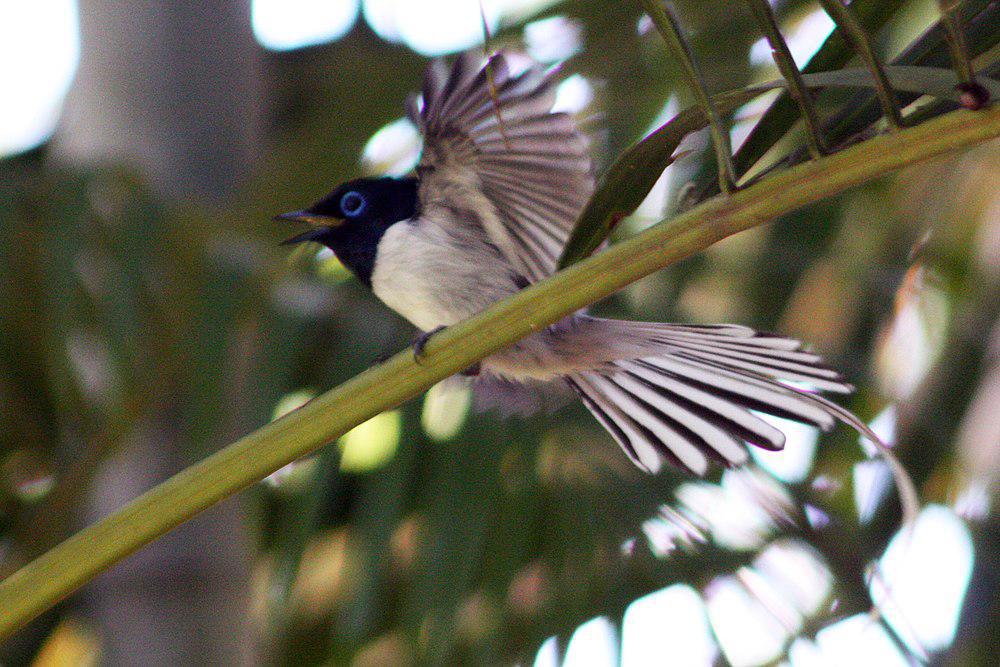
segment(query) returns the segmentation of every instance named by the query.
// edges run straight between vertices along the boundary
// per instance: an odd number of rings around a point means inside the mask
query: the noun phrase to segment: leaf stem
[[[821,6],[842,31],[856,53],[869,69],[876,81],[876,92],[891,130],[896,131],[903,127],[904,123],[893,91],[883,66],[876,54],[870,38],[854,14],[853,9],[844,4],[842,0],[820,0]]]
[[[789,93],[799,108],[807,131],[807,145],[813,158],[820,158],[826,151],[822,135],[820,131],[818,115],[811,92],[807,89],[801,73],[783,37],[768,0],[747,0],[763,33],[771,48],[772,56],[782,75],[787,80]]]
[[[962,26],[962,17],[959,8],[961,4],[960,0],[938,0],[941,17],[941,22],[945,30],[947,44],[949,48],[954,69],[961,83],[968,85],[975,85],[975,77],[971,61],[969,57],[964,32]]]
[[[695,61],[693,52],[676,15],[669,3],[662,0],[639,0],[643,6],[667,44],[674,57],[681,63],[686,82],[696,96],[696,100],[707,116],[717,162],[720,189],[730,195],[736,188],[736,175],[732,160],[732,150],[729,132],[723,123],[720,115],[711,98]]]
[[[961,104],[965,107],[973,110],[977,110],[987,103],[990,98],[989,92],[976,80],[974,67],[969,54],[963,23],[962,13],[960,8],[961,0],[939,0],[941,23],[945,32],[945,38],[950,52],[953,68],[959,80],[957,88],[962,94]]]
[[[301,408],[257,430],[163,482],[115,512],[67,539],[0,583],[0,639],[5,638],[106,569],[207,508],[325,444],[373,416],[421,394],[437,382],[641,278],[704,249],[727,236],[749,229],[899,168],[1000,136],[1000,106],[975,112],[959,109],[898,133],[879,136],[823,158],[792,167],[725,197],[714,197],[676,217],[652,227],[515,294],[473,317],[441,332],[430,340],[418,365],[409,349],[323,394]]]

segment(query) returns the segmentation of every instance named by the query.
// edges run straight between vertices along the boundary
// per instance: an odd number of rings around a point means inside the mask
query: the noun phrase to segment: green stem
[[[870,38],[855,16],[852,8],[844,5],[842,0],[820,0],[821,6],[843,32],[857,54],[869,69],[876,81],[876,92],[890,128],[896,130],[903,128],[903,120],[893,91],[883,66],[876,54]]]
[[[949,48],[954,69],[961,83],[970,86],[975,85],[975,77],[971,60],[969,56],[962,24],[962,17],[960,9],[961,0],[939,0],[939,6],[941,17],[941,22],[945,30],[947,44]]]
[[[880,136],[826,157],[790,168],[726,197],[715,197],[671,220],[660,223],[498,303],[478,315],[445,330],[431,339],[419,365],[408,350],[327,392],[296,411],[261,428],[163,482],[114,513],[85,528],[0,583],[0,639],[7,636],[111,566],[207,508],[291,462],[332,441],[361,422],[417,396],[442,379],[657,270],[696,253],[718,241],[902,167],[1000,136],[1000,106],[976,112],[960,109],[898,133]]]
[[[694,93],[698,104],[705,112],[713,142],[718,168],[720,189],[727,194],[733,192],[737,180],[732,160],[732,150],[729,132],[723,123],[716,107],[712,101],[694,59],[693,52],[685,36],[678,19],[669,3],[659,0],[639,0],[643,6],[667,44],[674,56],[681,64],[686,81]]]
[[[772,56],[782,75],[787,80],[789,93],[799,108],[807,131],[807,143],[812,156],[817,159],[826,153],[822,136],[819,127],[818,115],[810,93],[783,37],[768,0],[747,0],[771,48]]]

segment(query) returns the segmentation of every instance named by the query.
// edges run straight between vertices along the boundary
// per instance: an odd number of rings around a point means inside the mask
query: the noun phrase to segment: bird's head
[[[417,206],[417,179],[386,178],[359,178],[345,183],[308,208],[278,215],[274,220],[304,222],[314,226],[307,231],[283,242],[287,245],[310,241],[321,243],[336,251],[340,250],[344,245],[371,242],[376,244],[386,229],[394,223],[414,217]]]

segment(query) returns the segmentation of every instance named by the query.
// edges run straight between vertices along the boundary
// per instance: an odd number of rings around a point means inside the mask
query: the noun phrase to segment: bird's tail
[[[713,460],[727,466],[738,466],[748,460],[747,443],[771,450],[782,449],[785,435],[754,412],[760,412],[830,429],[838,420],[838,408],[813,392],[822,391],[850,393],[853,389],[836,371],[825,366],[819,356],[805,350],[797,340],[730,325],[702,326],[599,320],[605,327],[620,328],[619,336],[641,342],[641,348],[650,350],[648,356],[614,361],[592,370],[578,371],[566,377],[567,382],[638,467],[656,473],[665,461],[701,476]]]

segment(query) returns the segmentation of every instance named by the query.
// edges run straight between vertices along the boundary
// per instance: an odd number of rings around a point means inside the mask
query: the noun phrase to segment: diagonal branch
[[[296,459],[328,443],[365,420],[418,395],[437,382],[577,310],[611,294],[638,279],[704,249],[722,239],[902,167],[1000,136],[1000,106],[974,112],[961,109],[892,135],[880,136],[833,155],[793,167],[726,197],[715,198],[574,265],[430,339],[420,365],[408,350],[352,379],[283,418],[265,426],[172,477],[114,513],[74,535],[0,583],[0,640],[11,634],[106,569],[202,511]]]

